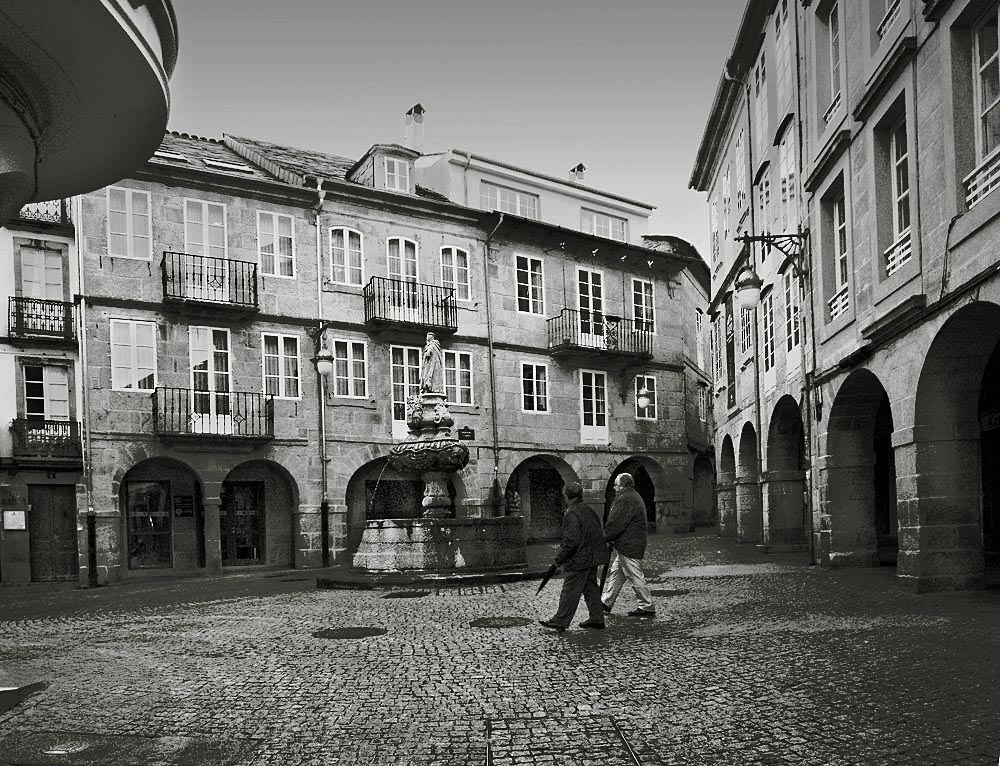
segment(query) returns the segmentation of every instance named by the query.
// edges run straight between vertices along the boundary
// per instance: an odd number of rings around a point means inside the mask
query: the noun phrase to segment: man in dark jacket
[[[582,501],[582,486],[575,481],[564,486],[563,495],[568,504],[563,517],[563,540],[555,558],[555,565],[563,567],[565,573],[557,613],[552,619],[539,621],[542,626],[562,632],[570,625],[582,594],[589,610],[589,619],[579,624],[583,628],[604,629],[605,624],[598,580],[598,567],[608,562],[608,553],[600,518],[596,512]]]
[[[610,613],[626,579],[631,583],[639,603],[639,607],[627,613],[631,617],[655,617],[655,608],[642,569],[642,563],[647,543],[646,507],[642,498],[634,488],[634,478],[628,473],[620,473],[615,481],[616,494],[604,530],[607,542],[614,548],[616,555],[611,565],[602,596],[603,609]]]

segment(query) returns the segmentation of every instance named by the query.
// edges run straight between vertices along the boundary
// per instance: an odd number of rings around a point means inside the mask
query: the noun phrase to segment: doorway
[[[28,485],[28,494],[30,506],[29,519],[30,559],[31,578],[32,582],[76,580],[79,576],[75,488],[71,485]]]
[[[223,493],[220,520],[222,562],[224,566],[260,565],[266,563],[264,481],[245,481],[227,482]]]

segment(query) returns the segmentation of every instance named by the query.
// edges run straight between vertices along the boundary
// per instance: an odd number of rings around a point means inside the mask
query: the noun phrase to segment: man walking
[[[646,507],[644,501],[635,489],[632,474],[622,473],[617,476],[614,486],[616,493],[604,530],[607,543],[613,547],[616,553],[607,578],[602,596],[603,609],[610,613],[626,578],[632,586],[639,603],[638,608],[626,613],[631,617],[655,617],[655,608],[642,569],[642,562],[647,544]]]
[[[562,543],[556,554],[555,564],[564,568],[565,573],[557,612],[551,619],[539,621],[542,626],[562,632],[570,625],[582,594],[588,609],[590,618],[580,623],[581,628],[604,629],[605,623],[598,580],[598,566],[607,563],[608,553],[600,518],[594,510],[582,501],[582,486],[576,482],[571,482],[563,487],[563,495],[567,503],[562,525],[563,537]]]

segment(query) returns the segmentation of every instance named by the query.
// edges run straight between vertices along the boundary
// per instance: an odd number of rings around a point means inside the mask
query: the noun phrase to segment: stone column
[[[807,534],[805,530],[805,504],[804,485],[805,472],[799,470],[766,471],[762,476],[762,493],[764,505],[764,518],[763,541],[766,546],[805,546],[807,542]]]
[[[204,515],[205,565],[206,573],[222,575],[221,535],[220,513],[221,498],[217,497],[207,497],[203,499]]]
[[[754,479],[747,477],[737,477],[735,482],[736,518],[736,539],[738,543],[760,543],[762,539],[762,525],[760,484]]]
[[[828,457],[826,466],[820,470],[819,478],[823,500],[820,521],[820,552],[823,564],[831,567],[868,566],[877,566],[877,543],[874,524],[874,463],[870,461],[859,464],[845,464],[843,460],[834,465]]]
[[[737,532],[737,511],[735,477],[733,473],[727,472],[719,472],[716,488],[718,515],[719,513],[719,532],[721,537],[735,537]]]
[[[322,566],[322,512],[320,508],[309,504],[300,504],[293,512],[293,538],[296,542],[294,550],[294,560],[293,564],[295,568],[317,568]]]

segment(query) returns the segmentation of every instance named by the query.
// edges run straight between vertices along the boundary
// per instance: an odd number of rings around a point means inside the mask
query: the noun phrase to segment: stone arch
[[[914,475],[900,479],[901,496],[911,496],[917,499],[900,505],[900,526],[905,545],[901,552],[899,576],[915,580],[920,589],[957,588],[981,585],[986,575],[985,554],[990,547],[1000,549],[1000,485],[996,476],[1000,463],[1000,353],[1000,305],[976,301],[957,310],[938,331],[928,351],[918,381],[914,409],[913,445],[899,445],[900,452],[913,448]]]
[[[807,471],[803,421],[799,405],[791,395],[783,395],[776,404],[769,423],[767,443],[767,470],[763,477],[764,526],[763,531],[764,544],[774,546],[802,546],[807,542],[806,527],[805,476]]]
[[[202,483],[196,471],[189,465],[175,458],[160,456],[146,456],[126,470],[119,467],[113,479],[121,515],[121,563],[126,570],[192,570],[205,567],[205,519]]]
[[[849,374],[840,386],[831,408],[827,431],[827,453],[822,481],[826,497],[821,506],[819,555],[822,563],[834,566],[875,566],[879,561],[879,549],[883,549],[886,562],[891,563],[897,540],[895,460],[891,444],[893,417],[889,398],[880,380],[868,369],[858,369]]]
[[[716,500],[719,518],[719,532],[721,537],[735,537],[737,528],[736,487],[736,466],[735,451],[732,437],[727,434],[723,439],[720,452],[719,467],[717,479],[717,496]]]
[[[715,498],[716,474],[711,453],[699,452],[693,456],[692,527],[713,526],[718,522]]]
[[[747,421],[741,431],[736,469],[736,537],[738,542],[760,543],[762,539],[762,527],[760,481],[760,466],[756,428]]]
[[[567,461],[554,455],[538,454],[521,461],[513,470],[507,480],[504,495],[506,515],[523,515],[526,537],[529,542],[558,540],[561,535],[563,503],[561,492],[564,485],[572,481],[580,482],[579,475]]]
[[[636,491],[640,494],[646,506],[647,512],[647,523],[650,531],[656,531],[658,523],[666,509],[662,507],[671,493],[668,477],[662,466],[650,457],[641,455],[633,455],[620,462],[611,473],[605,488],[604,518],[606,519],[615,495],[614,483],[620,473],[630,473],[633,477]]]
[[[289,567],[294,564],[294,547],[299,499],[298,486],[291,474],[280,464],[272,460],[256,459],[238,464],[229,471],[222,483],[221,500],[219,515],[222,566],[267,565]]]

